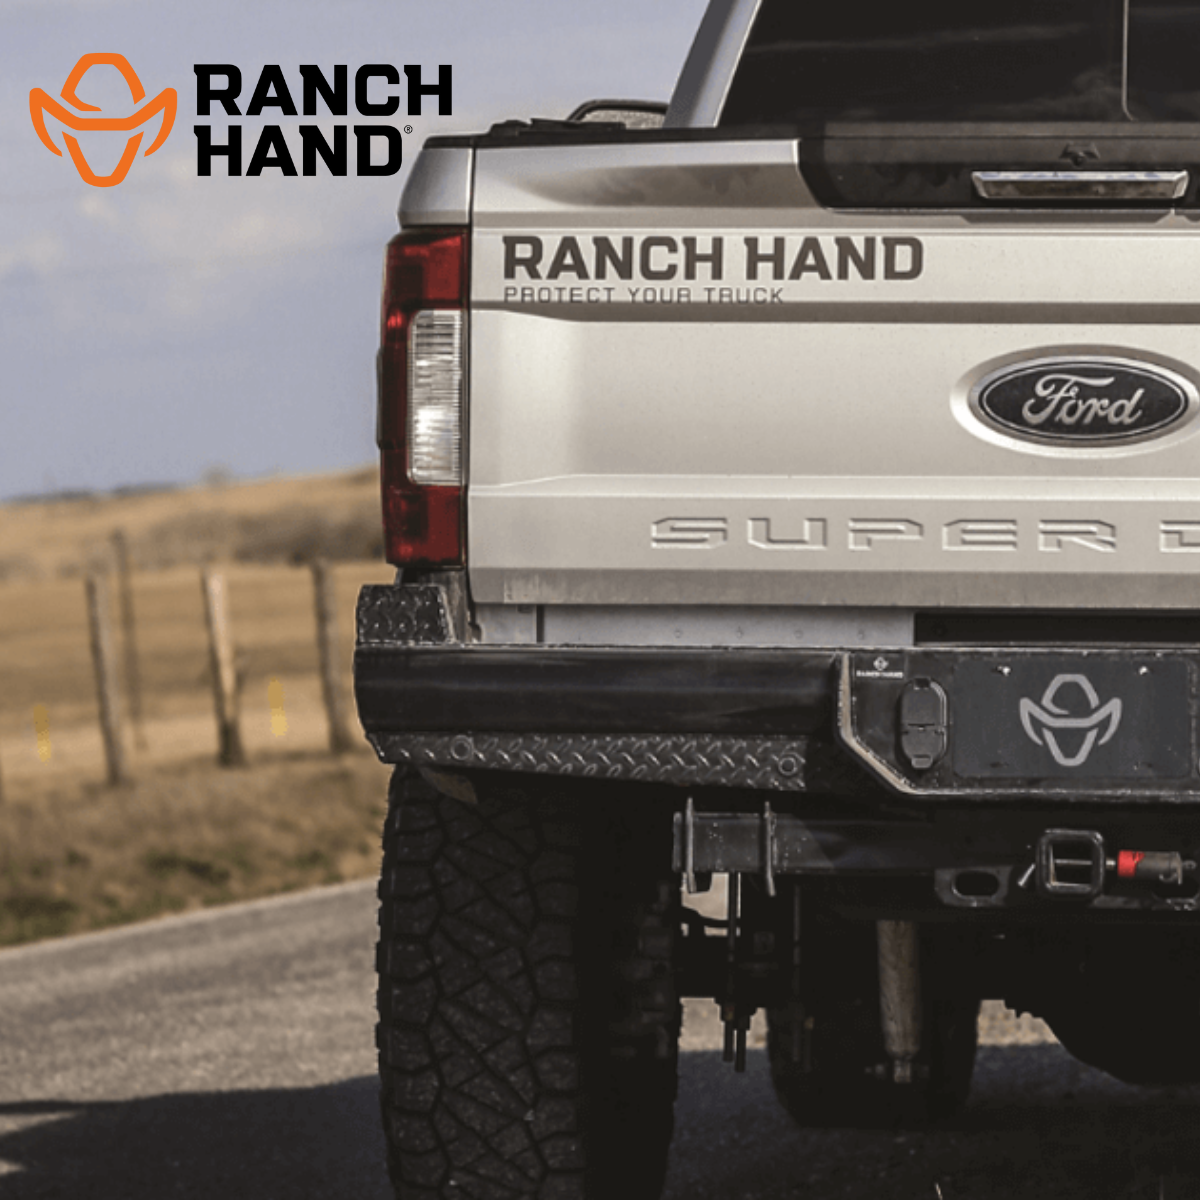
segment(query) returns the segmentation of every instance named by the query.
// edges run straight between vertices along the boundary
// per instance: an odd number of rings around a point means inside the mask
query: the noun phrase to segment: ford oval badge
[[[1077,357],[1047,357],[1011,364],[988,374],[976,382],[970,390],[970,404],[987,421],[1010,435],[1035,442],[1066,444],[1107,444],[1133,441],[1164,434],[1179,423],[1200,401],[1196,388],[1187,378],[1157,364],[1117,357],[1084,355]]]

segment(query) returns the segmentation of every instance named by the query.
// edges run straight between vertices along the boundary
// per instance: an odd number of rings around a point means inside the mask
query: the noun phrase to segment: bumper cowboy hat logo
[[[1028,698],[1021,698],[1019,709],[1021,722],[1028,737],[1039,746],[1046,745],[1057,764],[1064,767],[1075,767],[1085,763],[1095,747],[1109,742],[1116,733],[1121,721],[1123,704],[1119,698],[1114,698],[1102,705],[1091,681],[1082,674],[1060,674],[1050,682],[1039,704]],[[1063,689],[1072,685],[1081,692],[1089,710],[1085,714],[1074,715],[1058,702]],[[1073,754],[1064,749],[1063,742],[1069,742]]]
[[[30,111],[34,126],[42,142],[57,156],[62,154],[47,130],[46,117],[47,112],[70,129],[77,131],[122,131],[131,133],[116,169],[109,175],[101,176],[92,171],[76,138],[64,131],[63,136],[71,158],[82,179],[93,186],[104,187],[117,185],[125,178],[139,149],[144,133],[141,128],[160,111],[163,115],[158,134],[143,156],[151,155],[164,143],[173,126],[178,102],[176,89],[167,88],[127,117],[86,116],[79,113],[100,113],[100,109],[79,99],[75,92],[87,71],[94,66],[105,65],[116,67],[128,85],[134,105],[139,105],[145,97],[145,91],[136,73],[126,58],[118,54],[83,54],[69,75],[60,94],[63,101],[80,112],[73,112],[39,87],[30,91]]]

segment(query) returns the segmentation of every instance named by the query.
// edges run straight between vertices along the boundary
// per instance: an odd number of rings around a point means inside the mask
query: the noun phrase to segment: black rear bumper
[[[754,736],[815,734],[832,727],[835,654],[764,650],[736,651],[684,649],[581,649],[533,646],[363,646],[355,654],[355,689],[363,729],[371,733],[451,730],[509,732],[624,734],[648,732]]]
[[[447,596],[437,585],[365,586],[359,597],[354,675],[359,718],[370,741],[383,761],[684,785],[803,791],[812,788],[811,743],[832,740],[836,660],[834,652],[673,648],[590,648],[470,645],[458,636]]]
[[[359,646],[355,659],[355,684],[360,718],[369,739],[383,761],[688,785],[802,791],[811,787],[810,746],[814,735],[828,738],[832,720],[834,656],[760,651],[748,655],[705,651],[552,649],[539,647]]]
[[[1200,806],[1200,652],[1191,647],[1000,648],[910,647],[863,651],[772,648],[612,647],[470,644],[441,586],[364,587],[359,601],[355,685],[361,724],[382,760],[425,765],[842,795],[887,790],[908,802],[997,801],[1087,805],[1158,804]]]
[[[967,915],[1039,913],[1046,904],[1117,919],[1152,912],[1200,912],[1195,862],[1200,859],[1200,781],[1195,770],[1200,654],[1139,648],[1063,651],[922,648],[852,651],[472,645],[464,641],[440,587],[366,587],[360,597],[354,683],[362,725],[382,760],[435,769],[440,787],[472,795],[471,770],[672,785],[677,790],[676,868],[692,880],[721,871],[761,875],[773,891],[776,874],[869,880],[884,888],[879,903],[894,906],[891,879],[924,879],[914,904]],[[1122,696],[1128,723],[1139,731],[1115,777],[1099,757],[1080,775],[1070,763],[1040,777],[1019,776],[1040,743],[1011,745],[1025,692],[1057,711],[1045,680],[1086,672],[1103,694],[1102,718]],[[955,772],[980,755],[980,739],[996,773],[975,779]],[[988,716],[1001,708],[1006,714],[991,734]],[[1158,764],[1159,777],[1138,778],[1138,770]],[[929,767],[913,761],[941,745]],[[927,704],[935,683],[945,707]],[[1167,739],[1153,736],[1166,723],[1175,731]],[[904,700],[915,684],[920,703]]]

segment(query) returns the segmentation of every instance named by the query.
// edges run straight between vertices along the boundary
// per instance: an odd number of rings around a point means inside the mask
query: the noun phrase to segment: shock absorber
[[[921,1046],[921,1006],[918,941],[918,927],[914,921],[879,920],[877,927],[881,1020],[885,1050],[892,1064],[893,1078],[896,1083],[911,1083],[914,1076],[914,1065]]]

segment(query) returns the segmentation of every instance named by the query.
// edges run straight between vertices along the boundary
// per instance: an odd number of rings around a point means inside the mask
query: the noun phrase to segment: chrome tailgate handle
[[[1186,170],[1166,171],[976,171],[971,174],[976,193],[983,199],[997,200],[1088,201],[1174,201],[1184,196],[1190,177]]]

